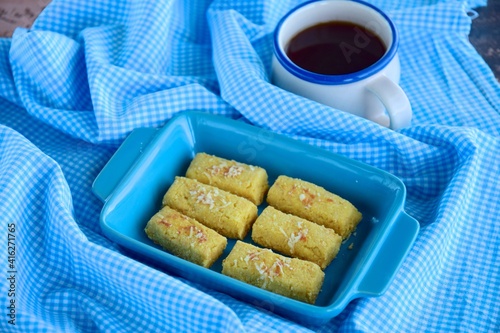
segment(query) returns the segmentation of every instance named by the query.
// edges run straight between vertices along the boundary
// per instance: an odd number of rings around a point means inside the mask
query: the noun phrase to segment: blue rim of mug
[[[322,84],[335,85],[357,82],[371,76],[386,67],[396,54],[399,42],[398,34],[394,24],[390,18],[382,11],[378,8],[369,3],[359,0],[348,0],[351,2],[355,2],[368,7],[380,14],[388,22],[392,35],[392,42],[385,54],[376,62],[368,67],[359,71],[347,74],[337,75],[332,75],[320,74],[306,70],[298,66],[289,59],[285,52],[281,52],[278,40],[278,36],[282,26],[289,17],[298,10],[313,3],[325,1],[326,0],[312,0],[299,5],[288,12],[279,22],[274,32],[274,53],[277,59],[285,69],[301,79],[314,83]]]

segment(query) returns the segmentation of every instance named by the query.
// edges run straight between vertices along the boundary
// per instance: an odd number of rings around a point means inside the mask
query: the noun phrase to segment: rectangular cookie
[[[279,176],[269,191],[267,197],[267,202],[276,208],[286,213],[293,214],[332,229],[344,239],[348,238],[362,218],[362,214],[348,201],[324,189],[324,188],[309,182],[285,176]]]
[[[165,206],[149,220],[145,229],[146,234],[152,241],[161,246],[166,250],[179,257],[204,267],[209,268],[220,256],[223,252],[227,244],[227,239],[211,229],[206,227],[197,221],[174,210],[167,206]]]
[[[275,253],[268,249],[263,249],[241,241],[237,241],[230,253],[223,261],[222,266],[222,274],[229,276],[244,282],[281,295],[302,301],[307,303],[314,304],[319,293],[324,280],[324,273],[319,266],[314,263],[295,258],[289,258]]]
[[[213,186],[201,183],[194,179],[183,177],[176,177],[174,182],[168,190],[163,199],[163,204],[177,210],[186,215],[195,219],[206,226],[213,229],[225,237],[232,238],[243,239],[251,227],[257,216],[257,206],[248,200]]]
[[[255,243],[279,252],[288,256],[294,257],[313,262],[325,269],[335,257],[338,253],[343,239],[333,230],[293,215],[284,213],[269,205],[259,216],[253,225],[252,230],[252,239]]]
[[[204,153],[198,153],[192,161],[186,173],[186,177],[196,179],[201,182],[207,184],[212,185],[232,193],[243,197],[253,202],[254,204],[259,205],[263,202],[264,196],[269,187],[267,173],[263,168],[226,159]]]

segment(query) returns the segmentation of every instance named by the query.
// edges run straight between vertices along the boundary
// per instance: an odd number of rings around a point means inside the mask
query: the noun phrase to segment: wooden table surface
[[[488,6],[476,9],[479,16],[473,20],[471,31],[469,36],[469,40],[493,71],[498,81],[500,81],[500,0],[488,0]]]
[[[473,20],[469,40],[490,67],[500,82],[500,0],[488,0],[488,5],[485,7],[477,8],[476,10],[479,16]],[[0,37],[10,37],[16,26],[22,26],[28,28],[43,9],[49,4],[51,0],[0,0]]]

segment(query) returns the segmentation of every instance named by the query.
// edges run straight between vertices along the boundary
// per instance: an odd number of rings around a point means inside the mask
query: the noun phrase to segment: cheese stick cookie
[[[237,241],[230,253],[223,261],[222,267],[222,274],[232,277],[244,282],[278,294],[312,304],[314,304],[319,293],[324,280],[324,273],[319,266],[311,262],[295,258],[289,258],[275,253],[268,249],[263,249],[241,241]]]
[[[267,247],[286,255],[314,262],[324,269],[328,266],[338,253],[342,242],[342,237],[337,234],[333,230],[293,215],[284,213],[269,205],[260,215],[255,222],[252,228],[252,240],[263,247]]]
[[[254,204],[259,205],[263,202],[264,196],[268,189],[268,178],[267,173],[263,168],[234,161],[203,153],[198,153],[192,161],[186,173],[186,177],[196,179],[201,182],[207,184],[212,185],[232,193],[243,197],[253,202]]]
[[[211,229],[206,227],[195,220],[176,211],[167,206],[165,206],[149,220],[145,229],[146,234],[152,241],[161,246],[166,250],[177,256],[202,266],[208,268],[220,257],[227,244],[227,239]]]
[[[248,200],[212,186],[201,183],[193,179],[182,177],[176,177],[174,182],[165,195],[163,199],[163,204],[177,210],[186,215],[195,219],[206,226],[213,229],[225,237],[232,238],[243,239],[251,227],[257,216],[257,206]]]
[[[284,212],[298,216],[332,229],[344,239],[348,238],[362,218],[362,214],[348,201],[332,193],[317,185],[298,179],[291,178],[286,176],[279,176],[269,191],[267,197],[267,203]]]

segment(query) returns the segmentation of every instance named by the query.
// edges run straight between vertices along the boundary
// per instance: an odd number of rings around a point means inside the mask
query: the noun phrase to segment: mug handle
[[[400,86],[386,76],[384,75],[380,75],[365,87],[381,101],[389,115],[390,121],[389,127],[394,130],[399,130],[399,129],[410,126],[412,115],[412,110],[411,105],[407,96]],[[375,108],[373,110],[369,110],[366,118],[382,124],[384,123],[383,118],[386,117],[382,110]]]

